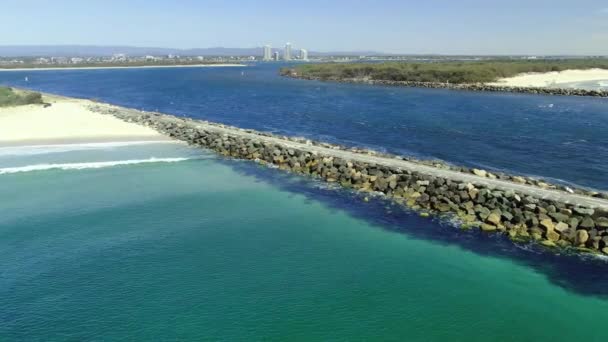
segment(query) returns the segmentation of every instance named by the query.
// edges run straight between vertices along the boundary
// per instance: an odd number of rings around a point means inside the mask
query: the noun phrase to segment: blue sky
[[[608,1],[578,0],[511,0],[507,1],[475,0],[377,0],[371,1],[349,0],[302,0],[298,1],[252,0],[203,1],[189,0],[77,0],[2,0],[0,15],[0,45],[82,44],[93,45],[126,45],[182,48],[205,47],[250,47],[271,44],[278,47],[289,41],[295,46],[317,51],[370,50],[398,53],[493,54],[608,54]]]

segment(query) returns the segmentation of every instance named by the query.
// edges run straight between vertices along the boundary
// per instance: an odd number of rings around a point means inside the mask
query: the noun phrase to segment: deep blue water
[[[399,88],[326,83],[288,79],[278,76],[279,64],[265,64],[239,68],[207,68],[37,71],[0,73],[0,83],[30,88],[63,95],[97,99],[114,104],[181,115],[282,134],[295,135],[349,145],[365,146],[400,154],[428,158],[437,158],[456,164],[502,170],[551,178],[590,187],[608,190],[608,99],[602,99],[493,93],[482,93],[429,89]],[[24,82],[25,75],[29,77],[29,83]]]

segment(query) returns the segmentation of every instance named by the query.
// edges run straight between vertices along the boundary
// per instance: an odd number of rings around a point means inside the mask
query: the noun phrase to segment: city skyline
[[[299,55],[294,58],[293,51],[293,47],[291,43],[287,42],[284,47],[283,60],[288,61],[295,59],[303,60],[305,61],[309,60],[308,50],[303,48],[299,48]],[[262,55],[262,61],[271,61],[273,60],[278,61],[280,57],[280,52],[276,50],[273,54],[273,49],[271,45],[268,44],[263,46]]]
[[[129,2],[125,4],[116,0],[92,0],[85,3],[74,0],[58,0],[51,4],[41,0],[23,1],[6,0],[0,13],[0,21],[6,28],[22,26],[26,21],[28,30],[13,30],[0,38],[0,45],[102,45],[159,46],[186,49],[200,47],[227,46],[259,46],[259,37],[265,37],[267,43],[277,46],[287,41],[294,41],[315,51],[351,51],[366,50],[379,51],[389,54],[440,54],[489,55],[493,54],[558,55],[608,55],[608,4],[599,0],[583,0],[575,2],[563,0],[511,1],[507,3],[491,3],[479,0],[465,0],[457,3],[444,0],[424,2],[408,0],[378,0],[373,6],[368,3],[337,0],[329,3],[316,0],[287,4],[277,1],[236,0],[230,3],[204,3],[200,1],[186,0],[179,7],[157,0]],[[246,33],[236,23],[249,23]],[[297,16],[284,16],[285,11],[295,12]]]
[[[286,61],[290,61],[292,58],[292,49],[291,42],[290,44],[289,42],[285,44],[284,53],[284,60]]]

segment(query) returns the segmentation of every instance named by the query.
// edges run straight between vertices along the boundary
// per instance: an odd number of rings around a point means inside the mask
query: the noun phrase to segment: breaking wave
[[[0,148],[0,156],[9,156],[32,155],[78,151],[110,149],[130,146],[147,145],[153,144],[180,143],[170,140],[161,140],[155,141],[150,141],[113,142],[93,143],[71,144],[38,145],[26,146],[4,147]]]
[[[17,167],[0,168],[0,174],[10,174],[28,172],[51,170],[59,169],[62,170],[74,170],[95,169],[137,164],[158,163],[171,163],[184,161],[194,159],[192,158],[151,158],[147,159],[143,159],[97,162],[73,163],[45,164],[40,164]]]

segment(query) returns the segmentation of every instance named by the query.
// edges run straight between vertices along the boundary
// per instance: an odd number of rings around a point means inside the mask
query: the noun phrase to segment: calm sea
[[[556,254],[477,232],[462,232],[450,222],[425,219],[377,198],[367,202],[349,191],[329,188],[325,184],[247,162],[229,160],[179,144],[112,144],[0,149],[0,340],[48,341],[63,340],[448,340],[575,340],[602,341],[608,336],[601,324],[608,319],[608,261]],[[113,103],[192,116],[241,126],[318,138],[329,141],[386,148],[393,151],[558,178],[584,185],[608,188],[605,128],[607,124],[607,100],[473,93],[335,85],[276,78],[276,65],[239,69],[179,69],[29,72],[30,87],[60,94],[96,98]],[[0,82],[22,86],[23,73],[0,73]]]

